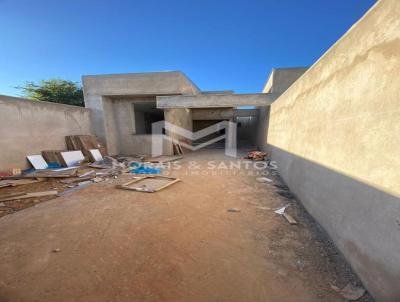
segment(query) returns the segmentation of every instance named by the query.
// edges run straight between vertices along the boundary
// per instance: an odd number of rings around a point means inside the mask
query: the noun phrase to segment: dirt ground
[[[95,184],[74,193],[47,201],[39,200],[25,202],[29,208],[16,212],[11,206],[0,220],[0,301],[165,301],[218,301],[223,302],[264,301],[345,301],[334,288],[342,288],[349,282],[360,283],[335,248],[298,202],[291,197],[277,175],[267,175],[273,182],[261,183],[255,180],[260,174],[272,171],[254,167],[229,169],[229,163],[238,161],[225,157],[221,150],[204,150],[186,156],[167,170],[170,175],[179,177],[182,181],[156,193],[143,193],[117,189],[115,185],[123,183],[133,177],[128,175]],[[288,204],[287,212],[297,220],[298,225],[291,225],[273,210]],[[65,186],[54,182],[20,186],[26,190],[35,187],[37,191]],[[359,301],[373,301],[367,293]],[[235,207],[239,212],[227,211]]]

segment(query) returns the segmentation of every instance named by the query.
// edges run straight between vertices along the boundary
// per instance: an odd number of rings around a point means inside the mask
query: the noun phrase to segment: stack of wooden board
[[[107,151],[105,147],[100,144],[94,136],[90,135],[75,135],[73,136],[67,136],[65,137],[68,150],[81,150],[87,159],[92,160],[90,161],[95,161],[95,160],[89,150],[94,149],[98,149],[100,152],[102,156],[108,156]]]
[[[41,152],[43,157],[47,163],[56,163],[60,165],[61,166],[66,166],[62,156],[61,157],[61,152],[63,152],[66,150],[45,150]]]

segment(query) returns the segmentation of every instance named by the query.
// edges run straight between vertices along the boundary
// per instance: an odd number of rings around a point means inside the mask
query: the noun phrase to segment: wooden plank
[[[65,150],[44,150],[41,152],[44,159],[45,159],[47,163],[57,163],[61,166],[66,166],[66,165],[62,158],[61,153],[61,152],[65,152]]]
[[[43,181],[45,179],[14,179],[16,180],[11,179],[9,180],[4,180],[0,181],[0,189],[1,187],[14,186],[12,187],[22,185],[35,183]]]
[[[160,156],[148,158],[146,158],[142,161],[146,162],[157,163],[164,163],[178,160],[184,158],[181,156],[170,156],[162,155]]]
[[[297,222],[291,215],[286,213],[285,211],[283,214],[282,214],[289,223],[289,224],[293,225],[297,224]]]
[[[179,142],[177,144],[180,151],[180,154],[183,155],[184,155],[183,149]]]
[[[160,187],[158,188],[154,190],[159,191],[176,183],[180,181],[180,179],[176,178],[178,179],[173,180],[173,181],[168,183],[163,186]]]
[[[153,193],[161,190],[167,187],[180,181],[180,179],[171,177],[163,176],[152,176],[148,175],[150,176],[140,177],[132,180],[124,184],[117,186],[117,188],[134,191]],[[169,182],[157,187],[146,187],[146,185],[145,185],[141,187],[132,187],[131,185],[135,183],[137,183],[148,180],[157,180],[157,179],[170,181]]]
[[[23,193],[20,195],[11,194],[14,196],[9,195],[5,197],[0,197],[0,202],[13,200],[20,199],[24,199],[37,197],[41,197],[48,196],[57,195],[58,191],[54,191],[56,190],[52,191],[35,192],[31,193]]]

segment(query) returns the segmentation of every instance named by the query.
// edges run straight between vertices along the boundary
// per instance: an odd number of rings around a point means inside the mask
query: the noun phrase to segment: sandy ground
[[[230,301],[272,301],[345,301],[330,285],[342,287],[350,281],[358,282],[348,266],[301,206],[296,202],[278,194],[281,189],[278,175],[269,175],[273,183],[260,183],[256,181],[257,168],[225,170],[230,161],[219,151],[206,150],[184,157],[181,169],[171,170],[171,175],[180,177],[183,181],[157,193],[141,193],[118,189],[114,186],[125,182],[132,177],[127,175],[101,183],[94,184],[73,194],[38,203],[31,207],[0,218],[0,301],[174,301]],[[298,221],[299,225],[291,225],[272,210],[290,203],[287,211]],[[208,170],[208,160],[213,160],[220,170]],[[238,208],[240,212],[228,212],[229,208]],[[366,296],[361,301],[371,301],[370,297]]]

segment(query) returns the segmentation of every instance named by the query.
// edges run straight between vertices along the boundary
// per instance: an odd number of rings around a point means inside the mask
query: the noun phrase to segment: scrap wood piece
[[[181,156],[173,156],[161,155],[161,156],[146,158],[143,160],[144,162],[157,163],[164,163],[178,160],[184,158]]]
[[[80,183],[76,186],[74,187],[59,193],[56,195],[60,197],[74,192],[82,189],[87,187],[93,183],[89,180],[90,181],[84,181]]]
[[[65,138],[68,150],[81,150],[85,156],[89,157],[89,150],[92,149],[98,149],[103,157],[108,155],[106,148],[98,142],[95,136],[89,135],[75,135],[71,136],[66,136]]]
[[[66,184],[70,184],[79,182],[83,182],[95,178],[95,175],[91,175],[93,176],[77,177],[68,178],[60,180],[60,183]]]
[[[172,142],[173,148],[173,152],[178,155],[182,156],[184,154],[183,149],[179,142],[180,141],[174,141]]]
[[[297,222],[291,215],[287,213],[283,213],[282,216],[290,223],[288,224],[295,225],[297,224]]]
[[[274,211],[275,213],[280,215],[284,217],[291,225],[297,224],[297,222],[291,215],[286,213],[285,211],[286,209],[289,205],[286,205]]]
[[[50,191],[36,192],[29,193],[21,192],[19,193],[15,193],[0,197],[0,202],[13,200],[20,199],[24,199],[36,197],[41,197],[48,196],[57,195],[58,191],[54,190]]]
[[[171,177],[163,176],[158,176],[160,175],[155,176],[147,175],[149,176],[139,177],[134,179],[124,184],[117,186],[117,188],[128,190],[143,192],[152,193],[159,191],[172,185],[180,181],[180,179]]]
[[[41,152],[43,157],[47,163],[55,163],[61,166],[66,166],[66,164],[63,159],[61,155],[61,152],[65,152],[67,150],[44,150]]]
[[[257,181],[261,183],[269,182],[273,182],[272,181],[270,178],[264,177],[259,177],[255,179],[257,180]]]
[[[31,172],[20,176],[22,178],[58,178],[73,177],[77,175],[78,168],[67,168],[66,169],[52,170],[46,169],[48,170],[43,170]]]
[[[3,187],[5,187],[12,186],[12,187],[26,184],[30,184],[40,182],[44,180],[43,178],[38,178],[40,179],[17,179],[1,180],[0,183],[0,188]]]
[[[83,178],[83,177],[87,177],[91,175],[93,175],[94,178],[96,174],[96,170],[91,170],[84,172],[85,171],[81,171],[84,173],[80,174],[79,172],[77,176]]]

